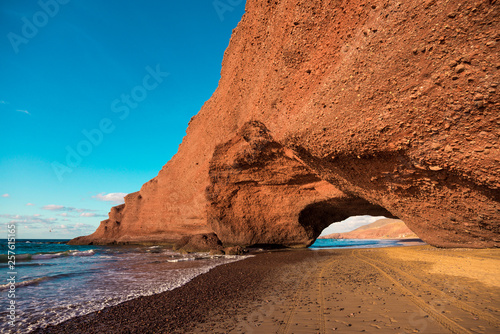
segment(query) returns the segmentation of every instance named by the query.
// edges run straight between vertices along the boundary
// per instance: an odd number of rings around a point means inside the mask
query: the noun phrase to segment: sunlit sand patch
[[[466,277],[477,280],[482,283],[491,286],[500,287],[500,249],[489,249],[485,250],[467,249],[440,249],[429,246],[424,246],[420,247],[412,247],[392,249],[384,249],[383,251],[389,256],[406,261],[420,261],[427,262],[429,265],[422,268],[430,274],[439,274]]]

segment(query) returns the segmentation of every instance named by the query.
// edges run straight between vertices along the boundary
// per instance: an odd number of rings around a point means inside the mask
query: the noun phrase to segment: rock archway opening
[[[342,221],[333,223],[324,229],[320,234],[319,238],[329,238],[327,237],[336,238],[338,234],[345,233],[357,230],[370,224],[380,221],[388,221],[394,219],[389,219],[385,216],[356,215],[358,216],[352,216]]]
[[[336,198],[310,204],[305,207],[299,214],[299,223],[315,240],[321,235],[324,230],[333,224],[345,221],[350,217],[359,216],[367,216],[385,218],[398,218],[381,206],[373,204],[363,198],[355,197],[349,197],[345,198]]]

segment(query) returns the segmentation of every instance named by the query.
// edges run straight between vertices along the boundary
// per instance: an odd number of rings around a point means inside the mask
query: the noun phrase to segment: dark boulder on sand
[[[223,247],[221,242],[218,238],[213,232],[208,234],[200,234],[189,236],[185,236],[180,239],[178,243],[175,244],[174,249],[183,252],[189,252],[187,253],[196,252],[210,252],[221,251]]]

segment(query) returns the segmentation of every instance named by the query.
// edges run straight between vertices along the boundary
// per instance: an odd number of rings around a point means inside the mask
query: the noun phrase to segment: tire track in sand
[[[325,310],[324,286],[325,270],[330,269],[332,264],[337,260],[335,258],[331,260],[326,262],[327,263],[322,264],[322,268],[318,275],[318,283],[319,287],[318,289],[319,317],[320,333],[326,333],[326,322],[324,314]]]
[[[361,254],[359,250],[353,250],[353,256],[369,265],[377,270],[391,282],[400,290],[407,295],[407,296],[414,304],[425,312],[430,316],[442,326],[450,331],[455,334],[471,334],[473,333],[466,329],[447,317],[440,313],[431,306],[426,303],[423,299],[417,296],[403,285],[386,271],[376,265],[374,260]]]
[[[499,319],[488,313],[480,310],[450,295],[449,295],[442,291],[419,279],[413,275],[407,273],[398,268],[379,259],[375,259],[365,254],[358,254],[363,257],[368,258],[372,261],[376,262],[381,265],[391,269],[399,275],[405,277],[406,280],[411,281],[420,285],[433,292],[441,297],[445,300],[448,300],[454,306],[466,312],[468,312],[481,319],[495,326],[500,327],[500,319]]]
[[[279,334],[284,334],[288,333],[291,325],[291,321],[296,309],[299,305],[301,300],[300,297],[304,290],[306,285],[313,273],[312,271],[303,277],[292,298],[291,305],[288,311],[285,316],[284,323],[280,325],[276,333]]]
[[[330,268],[332,264],[337,260],[332,258],[332,260],[326,261],[320,264],[321,268],[311,272],[304,276],[299,285],[291,301],[291,306],[286,314],[283,325],[281,324],[276,333],[284,334],[289,332],[293,317],[298,306],[303,304],[302,303],[301,295],[306,292],[306,284],[312,279],[316,279],[318,284],[318,296],[317,296],[319,307],[318,313],[319,333],[326,333],[326,323],[324,315],[325,310],[324,291],[323,282],[324,284],[325,271]]]

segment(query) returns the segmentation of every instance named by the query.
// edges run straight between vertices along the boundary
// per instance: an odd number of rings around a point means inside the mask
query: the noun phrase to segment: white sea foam
[[[189,261],[193,261],[196,259],[194,258],[180,258],[176,259],[173,259],[167,260],[168,262],[173,263],[184,262]]]
[[[37,260],[48,259],[57,258],[62,256],[66,256],[69,254],[66,252],[62,252],[60,253],[53,253],[39,254],[31,255],[31,259],[33,260]]]
[[[69,253],[69,255],[74,256],[91,256],[95,254],[95,251],[93,250],[81,251],[71,250]]]
[[[34,273],[45,275],[45,271],[53,274],[50,276],[26,280],[16,284],[16,293],[23,298],[23,307],[18,309],[17,329],[21,332],[29,332],[41,327],[57,324],[72,318],[94,312],[138,297],[156,294],[175,289],[218,266],[246,258],[233,256],[216,257],[203,254],[182,255],[169,251],[158,253],[145,252],[144,248],[137,251],[121,250],[117,248],[101,249],[63,252],[33,255],[32,263],[43,263],[49,262],[57,265],[33,267]],[[6,328],[0,323],[0,332]],[[44,272],[39,272],[37,268],[43,268]],[[0,316],[5,316],[0,309]],[[0,287],[10,288],[5,285]]]
[[[71,250],[69,251],[54,253],[30,254],[23,254],[19,256],[25,255],[26,259],[36,260],[40,260],[57,258],[65,256],[91,256],[95,254],[95,251],[93,250],[80,251],[76,250]]]
[[[42,277],[40,278],[32,279],[24,281],[18,282],[17,282],[14,284],[16,288],[32,285],[37,284],[44,281],[51,279],[51,277]],[[9,290],[11,286],[11,284],[4,284],[0,285],[0,291]]]

